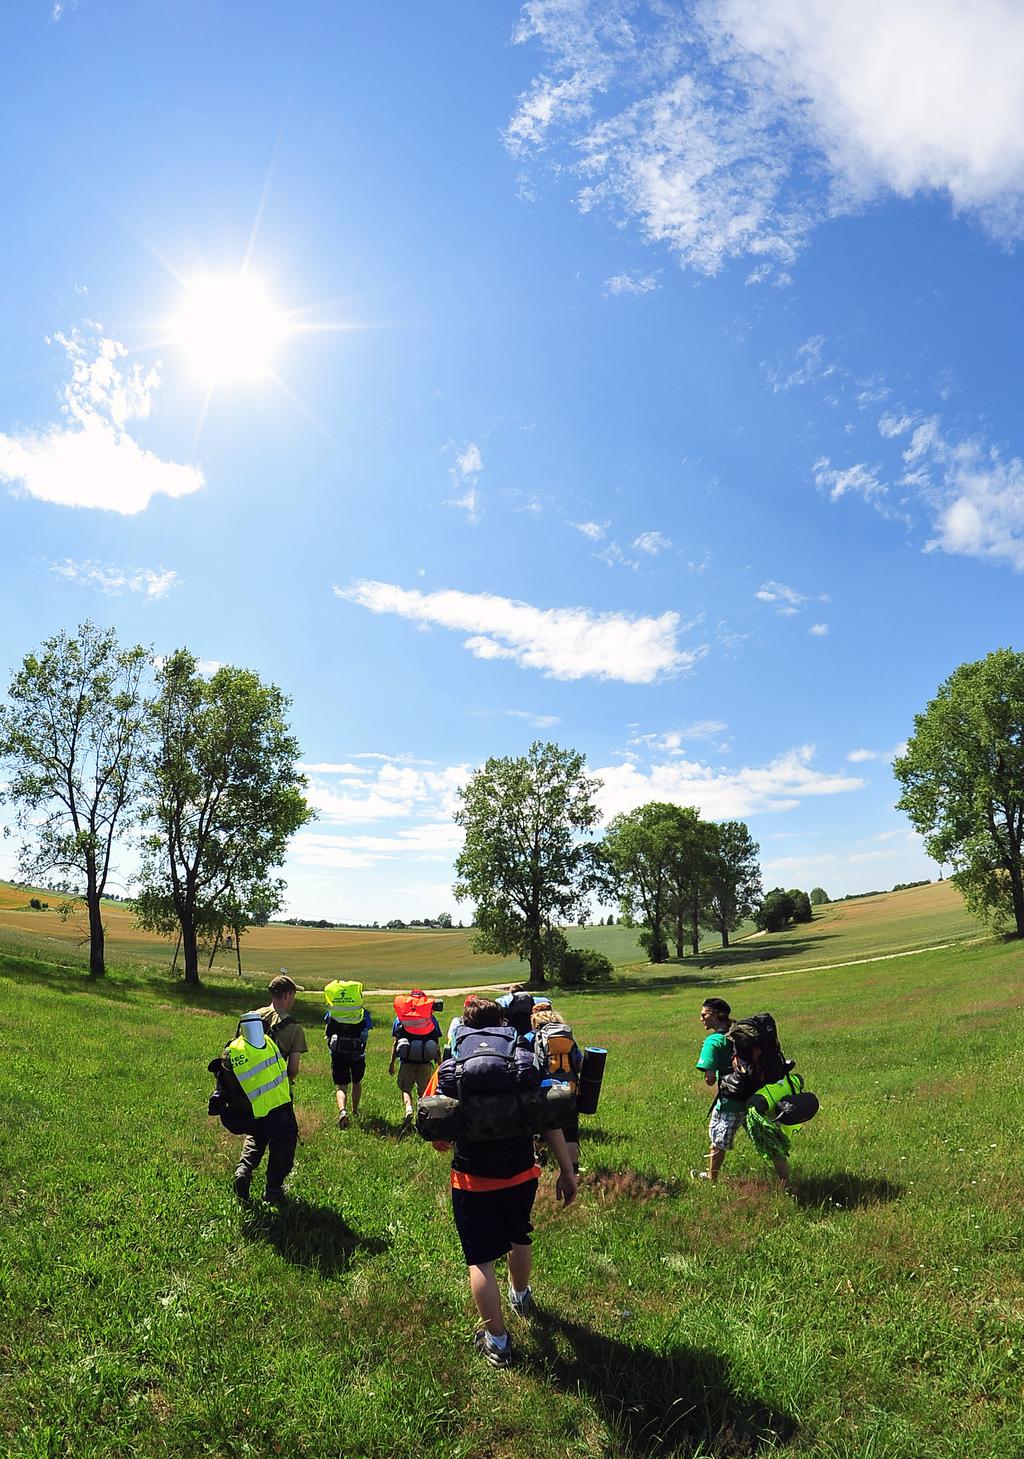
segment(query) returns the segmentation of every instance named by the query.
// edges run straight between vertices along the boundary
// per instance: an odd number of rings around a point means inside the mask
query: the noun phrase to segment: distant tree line
[[[291,701],[252,671],[223,665],[207,678],[187,648],[158,661],[143,645],[122,646],[114,633],[86,621],[73,635],[62,631],[28,654],[10,681],[7,702],[0,707],[0,760],[8,773],[2,796],[13,805],[23,838],[19,869],[30,881],[60,872],[71,899],[81,898],[88,915],[91,974],[99,977],[106,969],[101,905],[117,852],[131,836],[142,856],[137,892],[130,900],[138,925],[178,939],[186,983],[198,983],[200,948],[209,949],[211,960],[226,931],[237,941],[246,926],[267,921],[282,905],[284,883],[271,872],[282,863],[290,835],[313,816],[302,793],[306,782],[294,766],[300,750],[285,718]]]

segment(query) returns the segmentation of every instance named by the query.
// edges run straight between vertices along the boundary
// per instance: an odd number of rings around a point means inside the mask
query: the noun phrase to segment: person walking
[[[508,1301],[512,1314],[528,1319],[533,1305],[531,1282],[532,1260],[531,1215],[541,1172],[534,1159],[533,1135],[528,1133],[505,1139],[437,1141],[434,1148],[452,1151],[451,1192],[453,1215],[469,1276],[469,1287],[480,1321],[473,1340],[477,1352],[494,1368],[508,1368],[513,1360],[511,1340],[505,1322],[494,1264],[506,1256],[509,1276]],[[467,1051],[472,1045],[466,1041],[471,1031],[498,1036],[494,1043],[506,1041],[510,1030],[498,1005],[493,1000],[473,995],[467,999],[457,1041]],[[559,1167],[555,1196],[567,1206],[576,1198],[577,1182],[562,1130],[551,1130],[543,1136]],[[518,1062],[535,1067],[532,1052],[521,1045],[513,1055]],[[471,1100],[468,1074],[462,1081],[463,1099]],[[437,1079],[436,1074],[429,1085],[432,1091]],[[461,1062],[458,1048],[454,1063]]]
[[[298,1076],[301,1055],[309,1051],[303,1027],[293,1015],[297,992],[297,985],[287,974],[287,969],[281,969],[279,975],[272,980],[268,987],[270,1003],[256,1011],[263,1021],[267,1035],[271,1036],[287,1062],[290,1090],[293,1099],[295,1082]]]
[[[334,980],[324,988],[327,1011],[325,1015],[325,1037],[330,1054],[332,1074],[336,1095],[338,1129],[344,1131],[357,1116],[366,1064],[366,1047],[372,1024],[371,1014],[363,1005],[363,984],[350,980]],[[347,1104],[351,1086],[351,1109]]]
[[[441,1036],[440,1026],[434,1014],[434,1000],[420,989],[412,989],[409,994],[397,996],[394,1001],[395,1017],[392,1027],[392,1050],[388,1073],[393,1076],[398,1061],[398,1086],[403,1102],[403,1121],[401,1130],[403,1134],[411,1128],[414,1116],[413,1090],[421,1097],[425,1092],[435,1066],[440,1058]]]
[[[249,1202],[253,1174],[268,1150],[265,1197],[268,1202],[278,1204],[284,1200],[284,1183],[293,1168],[298,1133],[285,1057],[273,1039],[267,1036],[264,1020],[258,1010],[243,1014],[235,1039],[226,1047],[225,1054],[251,1108],[253,1120],[252,1130],[246,1134],[234,1176],[234,1192],[241,1201]]]
[[[695,1067],[703,1074],[706,1086],[717,1088],[720,1080],[731,1072],[733,1067],[733,1049],[728,1037],[731,1021],[731,1007],[724,999],[712,997],[703,1002],[699,1017],[706,1033]],[[692,1178],[717,1181],[726,1154],[733,1146],[737,1131],[744,1126],[746,1107],[744,1102],[718,1093],[712,1106],[709,1117],[708,1131],[710,1146],[707,1168],[689,1172]]]

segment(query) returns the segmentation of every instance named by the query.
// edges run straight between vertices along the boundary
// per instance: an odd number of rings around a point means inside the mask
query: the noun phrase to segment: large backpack
[[[208,1100],[208,1116],[219,1118],[222,1126],[232,1134],[243,1135],[255,1133],[255,1120],[251,1103],[244,1092],[231,1064],[228,1044],[220,1054],[209,1062],[207,1070],[215,1076],[215,1088]]]
[[[325,1035],[328,1046],[332,1053],[348,1061],[362,1057],[365,1044],[362,1021],[358,1024],[340,1023],[328,1013],[325,1025]]]
[[[576,1042],[571,1028],[567,1023],[549,1022],[536,1031],[534,1045],[536,1060],[543,1077],[570,1084],[574,1092],[578,1091],[579,1072],[582,1064],[582,1055]]]
[[[438,1072],[438,1090],[449,1097],[459,1099],[492,1094],[511,1095],[538,1087],[542,1077],[533,1053],[519,1044],[519,1037],[514,1029],[506,1026],[478,1029],[462,1025],[455,1034],[452,1058],[442,1063]]]
[[[750,1064],[754,1046],[760,1048],[760,1055],[757,1065],[757,1074],[761,1085],[772,1083],[784,1077],[795,1063],[786,1060],[780,1045],[775,1019],[769,1012],[763,1012],[735,1021],[727,1036],[742,1064]]]

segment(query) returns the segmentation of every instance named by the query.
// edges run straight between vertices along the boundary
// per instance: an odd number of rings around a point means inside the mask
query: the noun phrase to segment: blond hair
[[[549,1023],[563,1023],[564,1019],[561,1015],[550,1007],[536,1008],[531,1012],[531,1028],[535,1032]]]

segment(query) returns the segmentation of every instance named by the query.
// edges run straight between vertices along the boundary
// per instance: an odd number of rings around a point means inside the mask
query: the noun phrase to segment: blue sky
[[[538,735],[585,751],[606,816],[656,797],[747,820],[760,844],[765,883],[854,892],[936,874],[895,805],[890,758],[941,681],[960,663],[1015,641],[1024,541],[1019,345],[1024,214],[1024,19],[1016,6],[989,0],[654,4],[576,1],[229,5],[215,0],[26,0],[3,18],[4,240],[0,414],[0,666],[5,676],[42,638],[89,616],[162,653],[184,643],[206,662],[249,665],[288,691],[319,820],[296,838],[286,868],[294,914],[365,920],[464,912],[451,897],[454,791],[487,755],[520,753]]]

